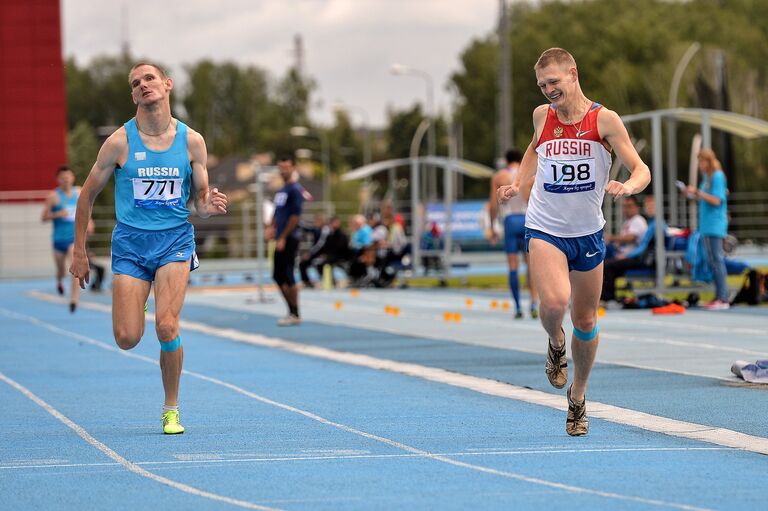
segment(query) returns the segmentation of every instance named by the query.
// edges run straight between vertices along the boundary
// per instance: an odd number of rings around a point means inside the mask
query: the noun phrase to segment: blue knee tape
[[[170,341],[160,341],[160,346],[162,351],[167,352],[172,352],[176,351],[180,348],[181,344],[181,340],[180,335],[174,339]]]
[[[578,329],[578,328],[574,327],[573,332],[574,336],[578,339],[582,341],[590,341],[596,338],[599,330],[596,323],[594,327],[591,331],[587,332]]]

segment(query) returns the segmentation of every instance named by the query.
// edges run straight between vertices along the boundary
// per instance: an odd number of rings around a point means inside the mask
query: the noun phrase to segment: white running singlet
[[[499,204],[499,211],[502,219],[511,214],[525,214],[527,209],[527,204],[521,194],[519,194],[506,201],[501,201]],[[519,171],[519,165],[516,163],[514,167],[507,167],[503,170],[510,173],[511,178],[510,182],[514,182]]]
[[[602,143],[602,139],[598,131],[597,118],[602,105],[594,102],[581,122],[577,126],[560,123],[553,105],[548,109],[545,124],[536,147],[538,163],[534,185],[528,204],[525,226],[558,237],[569,238],[589,235],[600,231],[605,223],[602,211],[602,203],[612,161],[610,153]]]

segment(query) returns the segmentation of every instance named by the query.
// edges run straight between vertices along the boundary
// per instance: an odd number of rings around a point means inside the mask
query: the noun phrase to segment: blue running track
[[[0,295],[0,509],[112,509],[450,510],[631,509],[764,509],[768,481],[768,391],[738,381],[727,372],[733,360],[767,358],[764,330],[767,309],[717,314],[694,311],[673,318],[653,317],[646,311],[611,311],[600,321],[604,336],[588,394],[589,436],[574,439],[565,434],[564,392],[549,387],[543,372],[546,337],[536,321],[511,319],[511,314],[488,304],[504,296],[478,292],[363,290],[356,296],[345,290],[302,292],[303,325],[280,329],[275,320],[285,312],[279,300],[259,304],[252,290],[190,290],[183,316],[182,337],[186,352],[179,411],[187,433],[168,437],[161,434],[162,389],[157,361],[159,349],[150,320],[143,341],[131,352],[119,351],[111,337],[110,296],[86,293],[75,315],[54,293],[48,281],[2,283]],[[444,322],[444,311],[462,312],[461,322]],[[400,308],[397,316],[385,313],[384,306]]]

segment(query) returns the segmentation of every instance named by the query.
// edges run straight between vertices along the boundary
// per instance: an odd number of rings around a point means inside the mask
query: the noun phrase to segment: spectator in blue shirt
[[[349,222],[351,234],[350,239],[350,245],[351,259],[348,273],[351,280],[351,287],[360,287],[363,285],[368,273],[368,268],[373,262],[372,258],[373,254],[373,229],[367,222],[365,216],[357,214],[350,218]]]
[[[725,175],[714,151],[707,148],[700,151],[698,155],[698,164],[702,177],[699,188],[689,186],[687,191],[689,199],[698,201],[698,230],[702,238],[704,249],[714,277],[715,285],[715,300],[703,306],[710,310],[723,310],[729,308],[727,281],[727,274],[723,249],[723,242],[727,234],[728,225],[727,214],[727,184]]]
[[[372,235],[373,231],[363,215],[357,214],[350,219],[350,227],[351,233],[350,246],[353,250],[358,251],[370,246],[372,243]]]

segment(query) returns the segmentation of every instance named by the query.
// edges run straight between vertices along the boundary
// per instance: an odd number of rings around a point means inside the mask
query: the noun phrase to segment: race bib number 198
[[[595,159],[584,159],[582,160],[563,161],[561,162],[549,160],[549,174],[548,178],[552,180],[544,183],[544,190],[551,193],[571,193],[595,190],[595,177],[594,175]]]
[[[134,206],[140,208],[151,209],[181,206],[182,186],[183,179],[159,179],[133,178],[133,184]]]

